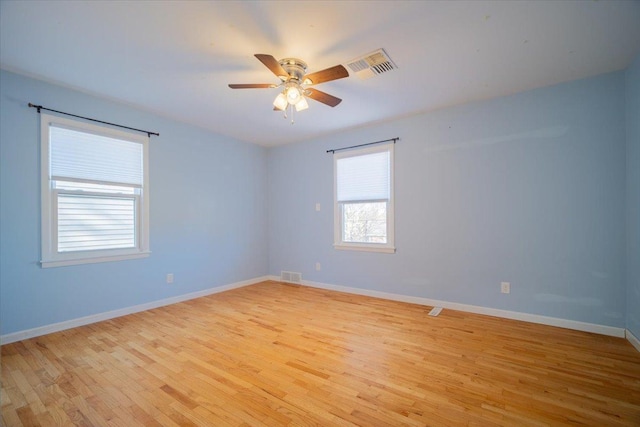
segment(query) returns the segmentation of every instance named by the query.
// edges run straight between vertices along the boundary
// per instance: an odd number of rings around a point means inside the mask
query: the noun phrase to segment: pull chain
[[[283,118],[286,119],[288,118],[287,111],[288,108],[290,112],[289,114],[291,117],[291,125],[295,124],[294,123],[294,108],[293,104],[288,104],[283,111]]]
[[[293,118],[293,104],[288,104],[290,105],[287,105],[283,111],[284,111],[284,116],[285,120],[288,118],[287,113],[287,107],[289,110],[289,114],[291,117],[291,124],[293,124],[294,123]]]

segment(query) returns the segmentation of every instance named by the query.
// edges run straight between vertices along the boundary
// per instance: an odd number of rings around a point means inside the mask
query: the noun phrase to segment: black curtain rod
[[[118,127],[139,132],[146,133],[150,138],[152,134],[153,135],[159,136],[159,133],[134,128],[113,123],[90,118],[77,115],[56,110],[47,108],[40,105],[35,105],[29,102],[28,106],[32,108],[36,108],[38,113],[39,113],[43,110],[49,111],[69,116],[91,121],[109,125]]]
[[[400,138],[399,137],[395,137],[395,138],[388,139],[374,142],[357,145],[341,148],[336,149],[332,149],[325,151],[328,153],[334,153],[338,151],[346,150],[354,148],[366,146],[371,145],[378,144],[386,142],[393,141],[394,145]]]

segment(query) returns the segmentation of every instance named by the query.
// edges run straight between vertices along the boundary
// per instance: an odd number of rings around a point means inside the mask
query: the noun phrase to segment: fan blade
[[[259,60],[270,70],[277,76],[283,80],[283,81],[288,79],[289,75],[280,64],[273,56],[265,54],[255,54],[254,56]]]
[[[274,84],[229,84],[228,86],[233,89],[242,89],[261,88],[274,88],[278,86]]]
[[[344,78],[349,76],[348,71],[341,65],[336,65],[336,66],[310,74],[304,76],[304,83],[306,84],[313,85],[325,82],[339,79]]]
[[[341,103],[341,99],[333,96],[321,91],[314,89],[310,88],[305,91],[305,95],[319,102],[323,103],[332,107],[334,107]]]

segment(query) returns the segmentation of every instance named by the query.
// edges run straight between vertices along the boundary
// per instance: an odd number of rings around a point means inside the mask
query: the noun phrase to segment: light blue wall
[[[0,80],[0,334],[5,334],[144,303],[262,276],[267,273],[266,195],[267,157],[265,148],[237,141],[119,104],[1,70]],[[152,137],[150,143],[150,239],[152,254],[148,259],[43,269],[38,264],[40,254],[39,115],[26,105],[30,102],[61,110],[159,132],[161,137]],[[165,284],[165,275],[170,272],[175,274],[175,284]]]
[[[279,275],[281,270],[301,271],[305,280],[542,315],[617,327],[625,327],[625,76],[623,71],[496,99],[433,112],[270,150],[268,154],[269,188],[269,273]],[[333,229],[332,190],[333,181],[332,158],[325,150],[400,136],[396,147],[396,255],[333,250],[332,243]],[[511,295],[501,295],[500,281],[511,281]],[[315,203],[321,203],[321,212],[315,212]],[[321,262],[321,271],[315,271],[315,262]]]
[[[306,280],[557,317],[630,329],[640,337],[639,245],[640,144],[638,123],[640,66],[638,58],[629,70],[492,100],[442,110],[269,150],[237,141],[123,105],[3,71],[0,80],[0,335],[167,298],[286,270],[301,271]],[[161,132],[151,139],[151,258],[139,260],[46,269],[39,268],[39,116],[26,105],[31,102]],[[325,150],[397,136],[401,138],[396,147],[396,255],[333,250],[332,157]],[[500,281],[512,282],[512,294],[499,294]],[[175,273],[176,284],[167,286],[164,274]],[[322,271],[315,271],[315,262],[321,262]]]
[[[636,337],[640,338],[640,54],[626,71],[626,120],[627,154],[627,282],[627,315],[626,328],[633,333]]]

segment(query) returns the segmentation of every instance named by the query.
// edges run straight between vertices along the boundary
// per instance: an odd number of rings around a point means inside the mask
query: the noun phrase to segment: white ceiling
[[[241,140],[268,146],[298,141],[333,132],[462,103],[495,97],[626,68],[640,51],[640,1],[622,1],[320,1],[4,1],[0,2],[0,67],[123,102]],[[254,57],[255,53],[270,54],[277,58],[296,57],[308,62],[310,73],[346,62],[383,47],[399,69],[363,81],[355,76],[318,85],[318,89],[344,99],[335,109],[311,100],[309,110],[296,114],[294,126],[271,108],[278,89],[231,90],[227,83],[279,83],[278,79]]]

